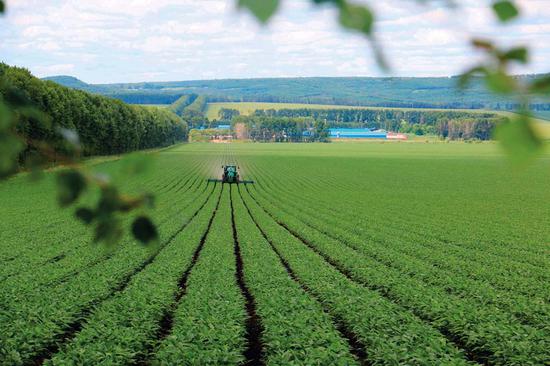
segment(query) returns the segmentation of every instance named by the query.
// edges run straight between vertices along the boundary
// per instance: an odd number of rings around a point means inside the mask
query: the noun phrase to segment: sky
[[[530,66],[514,69],[518,73],[535,73],[550,72],[550,0],[517,0],[522,17],[506,25],[499,25],[491,11],[489,0],[460,0],[458,9],[451,9],[443,5],[443,1],[433,0],[424,5],[412,0],[354,0],[370,5],[376,15],[375,34],[392,67],[387,73],[377,67],[367,40],[363,36],[343,30],[338,24],[336,11],[331,6],[313,6],[311,0],[281,0],[279,11],[264,27],[246,11],[237,9],[235,0],[6,0],[8,11],[0,20],[0,61],[28,68],[35,76],[71,75],[89,83],[98,83],[272,77],[343,76],[447,76],[460,74],[482,56],[468,45],[471,37],[491,37],[503,46],[526,45],[530,47]]]

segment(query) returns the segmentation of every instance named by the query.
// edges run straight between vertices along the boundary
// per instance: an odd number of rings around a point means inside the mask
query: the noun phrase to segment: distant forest
[[[131,84],[88,84],[69,76],[56,76],[49,79],[70,87],[110,96],[134,104],[171,104],[183,95],[194,94],[206,96],[208,102],[238,102],[242,101],[329,104],[409,108],[479,109],[514,110],[519,106],[511,98],[497,97],[486,89],[481,79],[475,79],[467,89],[462,90],[457,87],[457,77],[438,77],[418,78],[396,77],[329,77],[245,79],[208,80],[196,81],[135,83]],[[532,111],[550,111],[550,103],[536,99],[531,106]],[[533,78],[534,74],[520,77]]]

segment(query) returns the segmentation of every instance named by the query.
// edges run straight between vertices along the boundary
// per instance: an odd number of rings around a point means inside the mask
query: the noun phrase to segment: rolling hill
[[[206,80],[186,81],[132,83],[126,84],[88,84],[70,76],[55,76],[46,79],[68,86],[117,98],[129,103],[142,104],[169,104],[186,94],[195,94],[206,95],[209,102],[258,102],[318,104],[422,108],[514,110],[516,105],[512,98],[497,97],[486,89],[481,80],[476,80],[466,89],[457,89],[457,77],[326,77],[243,79]],[[547,112],[550,108],[550,103],[540,100],[533,106],[536,111]],[[528,75],[521,78],[532,78],[534,75]]]

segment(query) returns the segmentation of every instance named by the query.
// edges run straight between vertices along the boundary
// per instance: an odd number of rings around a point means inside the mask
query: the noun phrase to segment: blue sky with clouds
[[[263,27],[247,13],[236,9],[234,0],[7,0],[8,13],[0,22],[0,59],[6,63],[26,67],[39,77],[61,74],[73,75],[87,82],[96,83],[291,76],[374,76],[385,75],[377,68],[366,40],[360,36],[346,32],[337,25],[335,11],[330,7],[315,7],[307,0],[283,0],[280,11],[267,26]],[[436,76],[455,75],[474,63],[478,56],[467,44],[471,36],[496,38],[503,45],[528,44],[533,50],[529,67],[517,69],[518,73],[537,72],[550,72],[550,0],[516,0],[522,12],[522,18],[503,27],[498,25],[489,8],[490,0],[462,0],[460,9],[454,10],[441,6],[441,1],[434,1],[426,6],[411,0],[356,0],[371,5],[377,15],[376,33],[392,65],[390,75],[411,76]]]

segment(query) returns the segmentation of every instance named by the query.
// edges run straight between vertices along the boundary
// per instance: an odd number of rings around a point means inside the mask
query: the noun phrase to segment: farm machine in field
[[[241,180],[239,174],[238,167],[234,165],[222,165],[223,173],[221,179],[208,179],[208,182],[216,182],[232,184],[234,183],[239,184],[252,184],[255,182],[251,180]]]

